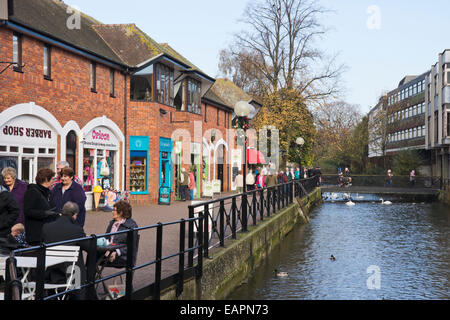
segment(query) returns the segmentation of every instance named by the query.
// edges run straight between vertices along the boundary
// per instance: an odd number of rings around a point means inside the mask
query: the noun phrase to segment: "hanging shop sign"
[[[114,149],[119,149],[119,141],[111,130],[104,126],[100,126],[93,129],[87,133],[84,137],[83,143],[85,148]]]

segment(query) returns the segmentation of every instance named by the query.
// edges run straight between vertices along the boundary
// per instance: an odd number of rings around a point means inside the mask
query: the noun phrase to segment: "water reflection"
[[[311,213],[311,220],[308,225],[298,226],[261,266],[254,273],[247,283],[234,292],[229,298],[234,299],[288,300],[296,299],[449,299],[450,247],[448,237],[450,233],[450,208],[440,204],[430,204],[394,203],[390,205],[383,205],[379,202],[356,202],[355,206],[350,207],[345,205],[345,201],[327,201]],[[373,271],[366,273],[369,266],[378,266],[381,273],[380,290],[369,290],[367,282],[368,278],[374,275]],[[279,278],[272,270],[286,271],[290,276]],[[337,261],[330,261],[330,255],[334,255]]]

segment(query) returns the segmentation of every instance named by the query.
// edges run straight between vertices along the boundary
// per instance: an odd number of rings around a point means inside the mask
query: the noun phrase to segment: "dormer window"
[[[185,81],[187,81],[187,101],[188,111],[193,113],[200,114],[201,114],[201,84],[199,81],[189,78]]]
[[[174,106],[174,74],[173,69],[161,64],[156,64],[156,101],[160,103],[165,105]]]
[[[139,101],[153,101],[153,95],[154,67],[155,66],[151,65],[146,68],[136,73],[130,77],[130,100]]]

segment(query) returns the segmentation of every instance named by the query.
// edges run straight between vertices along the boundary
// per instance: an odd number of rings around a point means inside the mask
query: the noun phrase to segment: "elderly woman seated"
[[[127,201],[121,200],[114,204],[114,209],[112,212],[112,220],[110,221],[106,231],[106,233],[115,233],[120,231],[133,229],[138,227],[137,223],[132,219],[132,207]],[[112,251],[108,251],[106,254],[108,258],[109,264],[113,266],[116,265],[122,266],[126,264],[127,258],[127,246]],[[127,233],[125,232],[123,233],[117,234],[109,236],[108,239],[111,244],[127,244]],[[135,236],[135,241],[133,245],[133,262],[137,261],[136,260],[137,246],[137,240]]]

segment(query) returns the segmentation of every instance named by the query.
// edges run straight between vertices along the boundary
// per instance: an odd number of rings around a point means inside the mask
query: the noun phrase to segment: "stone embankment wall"
[[[249,231],[245,233],[238,233],[237,239],[226,242],[226,247],[209,252],[212,259],[204,259],[202,278],[197,280],[193,279],[185,282],[184,291],[178,299],[183,300],[219,300],[224,299],[245,280],[249,277],[251,273],[271,252],[285,237],[297,223],[309,223],[308,215],[312,208],[322,201],[321,190],[318,188],[304,199],[296,199],[293,204],[264,220],[257,225],[249,227]],[[161,299],[171,300],[176,299],[174,287],[162,293]]]

